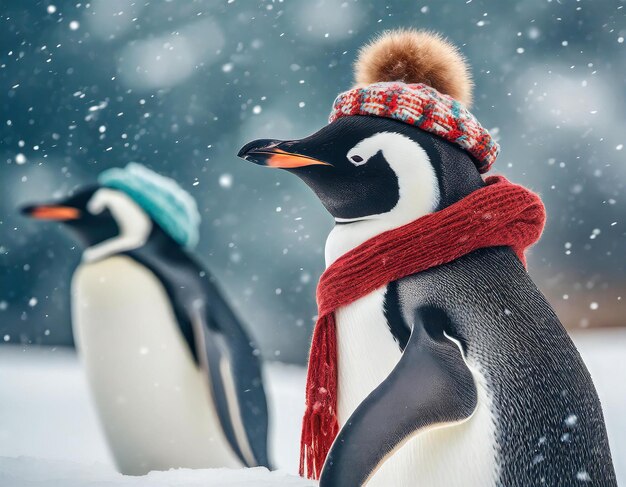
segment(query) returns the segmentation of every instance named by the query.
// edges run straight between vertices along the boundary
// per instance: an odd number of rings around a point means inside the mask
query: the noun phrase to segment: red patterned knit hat
[[[473,157],[479,172],[484,173],[488,171],[498,155],[499,146],[487,131],[466,108],[471,102],[472,81],[463,57],[454,46],[435,33],[411,30],[389,31],[361,50],[355,66],[357,86],[336,97],[330,117],[330,122],[345,116],[364,115],[392,118],[415,126],[460,146]]]

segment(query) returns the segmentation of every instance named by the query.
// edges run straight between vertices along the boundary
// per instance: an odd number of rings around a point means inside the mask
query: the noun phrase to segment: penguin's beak
[[[74,207],[57,205],[29,205],[21,208],[21,213],[26,216],[42,220],[49,220],[60,221],[75,220],[80,218],[81,214],[80,210]]]
[[[276,168],[291,169],[308,166],[316,165],[331,166],[330,164],[311,157],[285,149],[296,144],[292,142],[288,142],[266,139],[258,139],[247,144],[236,154],[241,158],[259,165]]]

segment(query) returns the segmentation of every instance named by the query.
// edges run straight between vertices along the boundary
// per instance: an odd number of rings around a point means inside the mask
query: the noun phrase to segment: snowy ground
[[[272,420],[272,457],[280,472],[269,472],[265,469],[237,470],[181,470],[166,472],[153,472],[145,477],[122,476],[115,471],[87,393],[86,384],[75,354],[67,349],[52,350],[34,347],[26,349],[15,346],[0,346],[0,487],[55,487],[154,486],[201,487],[250,485],[259,486],[310,486],[316,483],[296,477],[299,455],[300,418],[303,412],[304,368],[280,364],[269,364],[266,369]]]
[[[264,469],[236,470],[181,470],[166,472],[154,472],[144,477],[126,477],[115,472],[86,392],[86,386],[75,355],[69,351],[3,346],[0,350],[0,485],[15,487],[52,487],[159,486],[202,487],[251,485],[260,486],[310,486],[314,483],[295,477],[298,458],[299,430],[304,382],[304,369],[272,363],[267,367],[268,385],[272,410],[272,444],[273,458],[280,472],[269,472]],[[621,485],[626,484],[626,389],[622,371],[626,369],[626,330],[579,333],[574,338],[593,376],[604,407],[614,459]]]
[[[162,472],[151,472],[147,475],[139,477],[121,475],[108,466],[100,464],[78,464],[66,461],[36,459],[29,457],[9,458],[0,456],[0,485],[8,487],[153,487],[295,487],[315,486],[318,482],[308,481],[296,476],[277,471],[271,472],[264,468],[234,470],[230,469],[209,469],[203,470],[181,469]]]

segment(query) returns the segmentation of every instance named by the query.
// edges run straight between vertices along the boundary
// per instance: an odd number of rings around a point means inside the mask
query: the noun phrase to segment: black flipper
[[[272,467],[268,457],[268,411],[263,382],[260,358],[254,344],[230,306],[211,278],[205,282],[207,287],[206,294],[208,298],[206,306],[206,328],[210,332],[205,337],[207,355],[210,356],[211,381],[215,384],[213,377],[218,369],[223,383],[222,387],[228,407],[229,416],[234,427],[235,438],[246,466],[250,467],[259,466]],[[213,363],[219,361],[212,356],[209,348],[214,345],[218,346],[221,350],[220,356],[229,358],[219,362],[219,370]],[[213,390],[217,393],[217,387],[213,385]]]
[[[477,392],[475,382],[458,345],[444,334],[450,330],[450,320],[444,312],[434,308],[422,308],[416,312],[416,319],[407,345],[399,362],[390,374],[358,407],[341,430],[332,446],[321,473],[320,487],[353,487],[362,485],[367,482],[389,455],[421,430],[434,425],[459,422],[471,416],[477,404]]]
[[[226,438],[236,454],[247,467],[264,466],[271,468],[268,457],[268,411],[261,373],[261,363],[250,338],[245,329],[209,273],[184,250],[155,225],[150,238],[143,247],[126,253],[147,267],[158,276],[171,300],[181,333],[186,341],[195,360],[206,374],[211,396]]]
[[[202,319],[205,313],[195,309],[191,320],[197,340],[198,346],[205,348],[195,351],[199,359],[199,364],[205,371],[209,380],[209,387],[215,408],[228,443],[244,465],[248,466],[256,466],[256,460],[250,465],[250,458],[245,457],[240,446],[241,438],[237,437],[235,421],[241,422],[238,403],[236,395],[229,400],[227,390],[230,386],[225,382],[232,379],[224,373],[225,367],[230,367],[230,359],[227,345],[224,338],[220,332]]]

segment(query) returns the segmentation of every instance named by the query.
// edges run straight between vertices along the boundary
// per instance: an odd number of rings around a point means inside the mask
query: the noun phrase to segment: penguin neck
[[[426,211],[412,213],[396,211],[393,211],[383,215],[376,215],[349,223],[337,223],[327,237],[325,248],[325,257],[326,267],[330,266],[339,258],[368,240],[387,231],[400,227],[413,221],[430,212]]]
[[[462,184],[457,184],[454,190],[440,186],[434,176],[428,185],[423,178],[408,187],[400,186],[400,197],[396,206],[389,212],[382,214],[366,216],[351,222],[346,222],[336,219],[336,223],[326,239],[325,254],[326,267],[330,266],[340,257],[372,238],[383,233],[400,227],[410,223],[426,215],[440,210],[460,200],[485,184],[476,171],[475,177],[461,178]]]
[[[87,205],[91,205],[90,211],[97,213],[106,210],[110,212],[119,230],[118,234],[90,246],[85,249],[82,256],[83,262],[94,262],[127,251],[143,246],[147,241],[154,227],[150,218],[139,206],[126,195],[120,192],[111,190],[107,188],[102,188],[94,195]]]
[[[340,257],[370,239],[387,231],[400,227],[436,210],[441,202],[441,191],[435,171],[423,150],[411,142],[410,148],[419,148],[414,157],[408,159],[392,153],[386,156],[393,162],[393,169],[397,175],[398,187],[398,197],[396,205],[389,211],[379,214],[367,215],[347,222],[335,217],[336,224],[328,236],[325,248],[325,258],[327,268]],[[400,149],[405,149],[400,143]]]
[[[151,233],[152,225],[148,218],[141,223],[145,223],[131,228],[127,228],[118,235],[109,239],[96,243],[86,248],[83,252],[82,261],[86,263],[96,262],[121,253],[141,247],[146,243]]]

